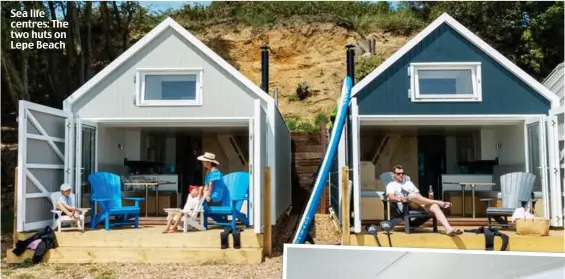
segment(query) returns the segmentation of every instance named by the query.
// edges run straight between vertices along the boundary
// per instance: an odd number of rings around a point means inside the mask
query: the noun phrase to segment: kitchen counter
[[[179,179],[179,175],[175,174],[150,174],[146,175],[131,175],[128,177],[129,181],[127,182],[145,182],[149,181],[153,182],[166,182],[166,184],[161,184],[157,187],[159,191],[171,191],[178,192]],[[126,186],[125,191],[145,191],[145,186]],[[155,191],[155,186],[148,186],[149,191]]]

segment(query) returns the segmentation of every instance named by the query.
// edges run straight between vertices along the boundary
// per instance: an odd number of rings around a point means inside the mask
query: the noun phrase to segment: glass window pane
[[[472,77],[472,71],[470,70],[418,70],[419,92],[422,95],[435,95],[458,94],[473,94]]]
[[[541,164],[540,160],[539,143],[540,138],[539,131],[540,129],[538,121],[537,123],[527,124],[528,155],[530,170],[530,172],[536,175],[536,178],[534,186],[534,191],[542,191],[541,182],[541,175],[540,168]]]
[[[145,100],[196,100],[196,75],[145,75]]]

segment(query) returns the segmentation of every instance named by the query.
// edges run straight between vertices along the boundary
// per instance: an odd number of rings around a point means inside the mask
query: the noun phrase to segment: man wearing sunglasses
[[[407,181],[404,177],[404,171],[402,165],[395,165],[393,168],[393,172],[394,180],[387,185],[386,188],[387,198],[391,201],[395,201],[400,203],[409,202],[415,204],[424,208],[429,214],[433,214],[439,222],[446,230],[447,235],[452,236],[461,234],[461,231],[450,226],[445,215],[442,210],[450,207],[451,203],[443,201],[427,199],[420,194],[418,189],[411,181]]]

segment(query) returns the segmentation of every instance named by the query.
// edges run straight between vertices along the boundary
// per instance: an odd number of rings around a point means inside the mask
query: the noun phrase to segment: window
[[[139,106],[193,106],[202,105],[202,70],[196,69],[139,69],[137,75],[139,82],[137,88],[136,104]]]
[[[465,62],[463,63],[411,63],[410,68],[411,84],[410,97],[413,102],[460,102],[469,101],[478,102],[482,101],[481,78],[481,63]]]

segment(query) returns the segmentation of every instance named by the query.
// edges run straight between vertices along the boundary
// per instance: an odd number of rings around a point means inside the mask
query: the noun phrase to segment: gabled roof
[[[71,104],[83,96],[94,86],[131,58],[139,51],[160,35],[163,32],[170,28],[174,30],[227,72],[253,92],[259,97],[268,102],[275,100],[259,87],[231,65],[174,20],[168,17],[128,49],[112,62],[83,85],[72,94],[65,99],[64,103]]]
[[[551,91],[557,95],[560,99],[560,105],[563,106],[565,102],[565,85],[564,81],[565,77],[564,62],[562,62],[554,68],[550,74],[546,77],[542,83],[545,86]]]
[[[385,61],[352,88],[352,97],[368,85],[386,70],[435,30],[444,23],[448,25],[469,41],[507,69],[524,82],[530,86],[551,102],[552,107],[557,107],[559,103],[558,97],[552,92],[497,51],[453,18],[446,13],[444,13],[434,21]]]

